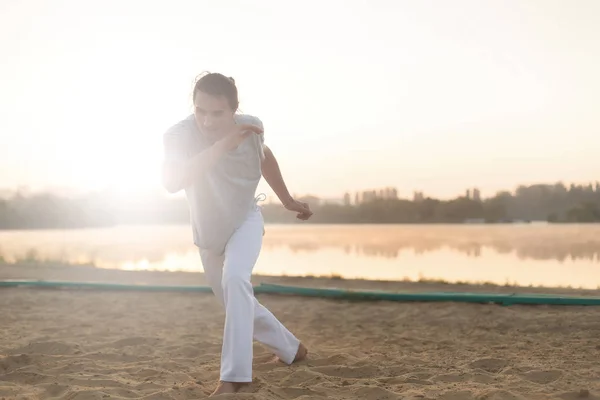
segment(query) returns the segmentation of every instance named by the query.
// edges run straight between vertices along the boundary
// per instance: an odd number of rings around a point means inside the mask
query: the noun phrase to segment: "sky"
[[[585,183],[600,179],[600,50],[600,2],[594,0],[562,1],[535,0],[373,1],[343,0],[291,2],[268,0],[251,2],[228,0],[215,1],[65,0],[0,0],[0,189],[86,191],[110,188],[121,193],[164,192],[160,185],[162,135],[167,128],[192,112],[191,92],[195,77],[203,71],[220,72],[235,78],[239,90],[241,111],[258,116],[265,125],[265,139],[277,158],[290,192],[340,198],[344,192],[395,186],[402,197],[410,197],[415,189],[438,198],[454,197],[472,186],[480,188],[484,197],[524,184],[564,182]],[[258,189],[271,193],[264,180]]]

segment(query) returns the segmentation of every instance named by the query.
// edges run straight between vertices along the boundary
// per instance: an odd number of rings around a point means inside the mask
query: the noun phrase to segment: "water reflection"
[[[268,225],[264,239],[264,249],[256,269],[257,273],[276,275],[338,275],[349,278],[390,279],[394,280],[443,279],[449,281],[482,281],[542,285],[571,285],[595,288],[600,282],[600,225],[568,225],[546,226],[527,225],[483,226],[431,225],[410,226],[402,225],[379,226],[369,225],[352,226],[316,225]],[[99,267],[135,270],[202,271],[197,249],[190,243],[190,228],[186,226],[137,226],[131,227],[61,231],[0,231],[0,261],[11,262],[16,261],[93,264]]]
[[[548,225],[534,226],[493,226],[489,227],[451,226],[405,226],[323,227],[319,232],[313,228],[302,227],[295,231],[283,229],[274,229],[265,238],[265,249],[272,249],[286,247],[295,253],[317,251],[327,247],[341,248],[345,254],[375,257],[398,258],[402,252],[410,251],[417,255],[449,249],[457,251],[469,257],[481,257],[484,249],[490,249],[499,254],[513,254],[520,259],[569,261],[583,260],[593,262],[600,262],[600,225],[581,226],[577,225],[552,226]]]
[[[593,262],[600,262],[600,225],[516,226],[473,226],[439,225],[415,226],[394,225],[390,226],[356,225],[289,226],[269,225],[264,240],[264,251],[286,248],[295,254],[321,251],[327,248],[336,248],[349,255],[395,259],[407,251],[418,256],[447,249],[457,251],[469,257],[481,257],[484,250],[489,249],[499,254],[512,254],[521,259],[572,261],[583,260]],[[151,226],[147,227],[119,227],[115,228],[61,231],[54,230],[38,231],[0,231],[0,261],[31,260],[41,260],[65,261],[85,263],[100,260],[110,263],[126,260],[146,260],[150,263],[164,262],[167,254],[183,254],[193,250],[190,240],[189,226]]]
[[[398,244],[358,244],[351,246],[344,244],[315,245],[311,244],[304,245],[290,244],[265,244],[265,249],[274,249],[282,247],[286,247],[294,253],[312,252],[319,251],[326,247],[341,248],[345,254],[373,257],[398,258],[403,251],[411,251],[416,255],[448,249],[455,250],[469,257],[481,257],[484,249],[490,249],[499,254],[515,254],[519,259],[552,260],[562,262],[566,260],[582,260],[600,262],[600,243],[596,244],[575,245],[565,248],[550,245],[538,247],[527,245],[517,247],[500,244],[491,244],[487,245],[479,244],[437,244],[425,245],[416,243]]]

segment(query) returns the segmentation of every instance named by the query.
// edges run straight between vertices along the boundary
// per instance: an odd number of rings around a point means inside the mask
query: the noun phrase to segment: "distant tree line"
[[[412,200],[390,197],[379,198],[375,197],[357,204],[324,202],[315,197],[305,196],[315,213],[309,223],[334,223],[338,224],[357,223],[463,223],[467,222],[502,223],[517,221],[546,221],[554,223],[585,223],[600,222],[600,184],[572,185],[568,187],[561,183],[520,186],[513,192],[503,191],[490,198],[483,199],[478,196],[462,196],[449,200],[441,200],[419,194]],[[0,200],[0,229],[57,229],[111,226],[122,224],[172,224],[189,223],[189,212],[185,197],[144,196],[116,199],[107,194],[97,194],[76,198],[69,198],[46,194],[24,196],[18,194]],[[263,205],[264,220],[269,223],[293,223],[295,219],[293,214],[277,203]]]

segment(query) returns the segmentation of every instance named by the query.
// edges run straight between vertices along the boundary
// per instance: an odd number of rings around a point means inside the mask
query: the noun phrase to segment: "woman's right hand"
[[[228,134],[217,142],[225,152],[233,150],[239,146],[248,136],[255,134],[259,134],[263,133],[263,129],[255,125],[249,124],[240,124],[235,126],[231,133]]]

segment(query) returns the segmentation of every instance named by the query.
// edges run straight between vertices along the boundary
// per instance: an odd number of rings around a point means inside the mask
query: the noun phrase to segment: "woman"
[[[307,220],[312,214],[308,205],[294,199],[288,192],[274,155],[264,143],[263,124],[258,118],[238,113],[238,94],[234,80],[218,73],[207,73],[197,80],[193,91],[194,113],[170,128],[164,135],[164,151],[163,184],[171,194],[185,189],[191,216],[194,244],[198,247],[206,278],[219,302],[224,306],[226,312],[219,385],[213,394],[232,393],[252,382],[253,339],[258,340],[288,365],[307,356],[307,348],[290,332],[253,296],[251,274],[262,245],[264,221],[255,194],[259,181],[263,176],[286,208],[297,213],[297,218]]]

